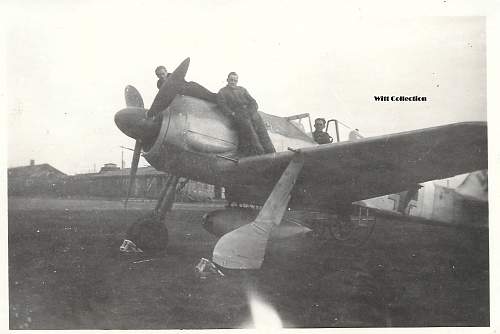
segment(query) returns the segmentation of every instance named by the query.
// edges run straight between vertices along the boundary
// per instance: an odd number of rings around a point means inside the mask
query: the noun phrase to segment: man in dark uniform
[[[258,106],[256,101],[248,92],[244,87],[237,86],[238,80],[238,75],[234,72],[228,73],[227,82],[228,84],[219,91],[217,95],[217,103],[224,114],[233,120],[238,130],[240,145],[239,149],[245,153],[250,154],[259,154],[272,153],[276,152],[263,121],[258,112]]]
[[[184,87],[181,94],[198,98],[211,102],[216,103],[216,94],[211,92],[207,89],[199,84],[195,82],[190,81],[184,83]],[[163,84],[167,79],[171,75],[162,64],[155,69],[155,73],[158,78],[157,84],[157,88],[160,89]]]
[[[324,130],[326,124],[326,120],[323,118],[316,118],[314,124],[315,130],[313,133],[313,139],[319,144],[326,144],[331,143],[333,139],[327,132],[323,131],[323,128]]]
[[[162,64],[155,69],[155,73],[158,78],[157,85],[157,87],[159,90],[167,78],[170,74]]]

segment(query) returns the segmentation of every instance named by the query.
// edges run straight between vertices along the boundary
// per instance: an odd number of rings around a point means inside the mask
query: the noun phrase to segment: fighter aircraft
[[[472,171],[487,169],[487,127],[485,122],[458,123],[387,135],[321,145],[316,144],[311,137],[292,123],[291,119],[261,113],[277,152],[249,157],[238,150],[238,135],[230,120],[223,115],[214,101],[206,100],[184,94],[185,78],[190,62],[188,57],[176,69],[161,87],[150,108],[146,110],[139,92],[131,86],[127,86],[125,93],[127,107],[115,114],[115,122],[121,131],[136,141],[130,184],[132,187],[140,154],[154,167],[171,175],[151,216],[131,226],[126,237],[140,247],[166,245],[166,230],[162,220],[166,211],[171,208],[178,180],[182,177],[224,187],[231,201],[261,206],[252,215],[243,209],[233,208],[212,213],[205,221],[205,228],[221,237],[214,248],[212,260],[221,267],[233,269],[258,269],[263,263],[268,239],[274,235],[287,234],[280,226],[284,213],[288,210],[305,210],[337,214],[341,218],[348,217],[355,201],[408,190],[425,181],[440,179]],[[289,229],[291,235],[300,230]]]

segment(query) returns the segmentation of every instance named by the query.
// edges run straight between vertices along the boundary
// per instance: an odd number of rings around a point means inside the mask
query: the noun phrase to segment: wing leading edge
[[[485,122],[468,122],[447,125],[345,142],[309,147],[301,149],[304,156],[305,163],[294,191],[295,202],[302,202],[303,206],[321,208],[330,207],[337,202],[351,202],[406,190],[417,183],[446,178],[477,170],[487,169],[487,126]],[[259,185],[266,187],[274,185],[292,157],[292,151],[244,158],[236,164],[227,164],[223,167],[225,176],[242,185]]]

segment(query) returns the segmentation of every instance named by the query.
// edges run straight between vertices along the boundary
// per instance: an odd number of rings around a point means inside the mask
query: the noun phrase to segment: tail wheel
[[[362,206],[354,206],[352,212],[342,215],[328,215],[319,213],[315,213],[315,217],[309,221],[308,225],[313,231],[310,235],[315,239],[326,244],[332,243],[336,241],[345,246],[358,246],[366,242],[373,232],[376,222],[376,218],[370,214],[369,208]]]
[[[371,215],[369,208],[362,206],[354,206],[353,214],[347,215],[339,216],[331,222],[329,231],[333,239],[340,241],[349,246],[354,247],[360,246],[366,242],[373,232],[376,222],[375,216]]]
[[[313,219],[309,220],[307,224],[306,224],[312,231],[310,235],[313,239],[316,239],[320,241],[327,241],[331,238],[331,234],[330,230],[331,220],[330,218],[322,217],[316,217]]]
[[[336,240],[341,241],[346,241],[352,238],[357,227],[356,222],[352,220],[351,215],[347,216],[339,216],[335,219],[328,225],[328,229],[330,236]]]

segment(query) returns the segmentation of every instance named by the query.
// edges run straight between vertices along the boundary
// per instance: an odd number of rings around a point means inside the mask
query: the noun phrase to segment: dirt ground
[[[62,200],[9,198],[9,299],[11,329],[192,329],[251,327],[253,323],[249,305],[249,296],[257,295],[277,311],[285,327],[356,327],[489,326],[488,230],[482,231],[416,224],[394,219],[379,218],[371,238],[362,245],[350,247],[306,237],[271,243],[262,270],[247,272],[225,272],[225,277],[212,276],[202,280],[195,275],[194,267],[201,257],[209,258],[217,239],[202,229],[200,222],[203,214],[214,209],[214,205],[176,205],[167,218],[170,242],[166,253],[158,256],[120,254],[119,248],[128,226],[152,207],[152,202],[134,202],[126,212],[118,202],[93,200]]]

